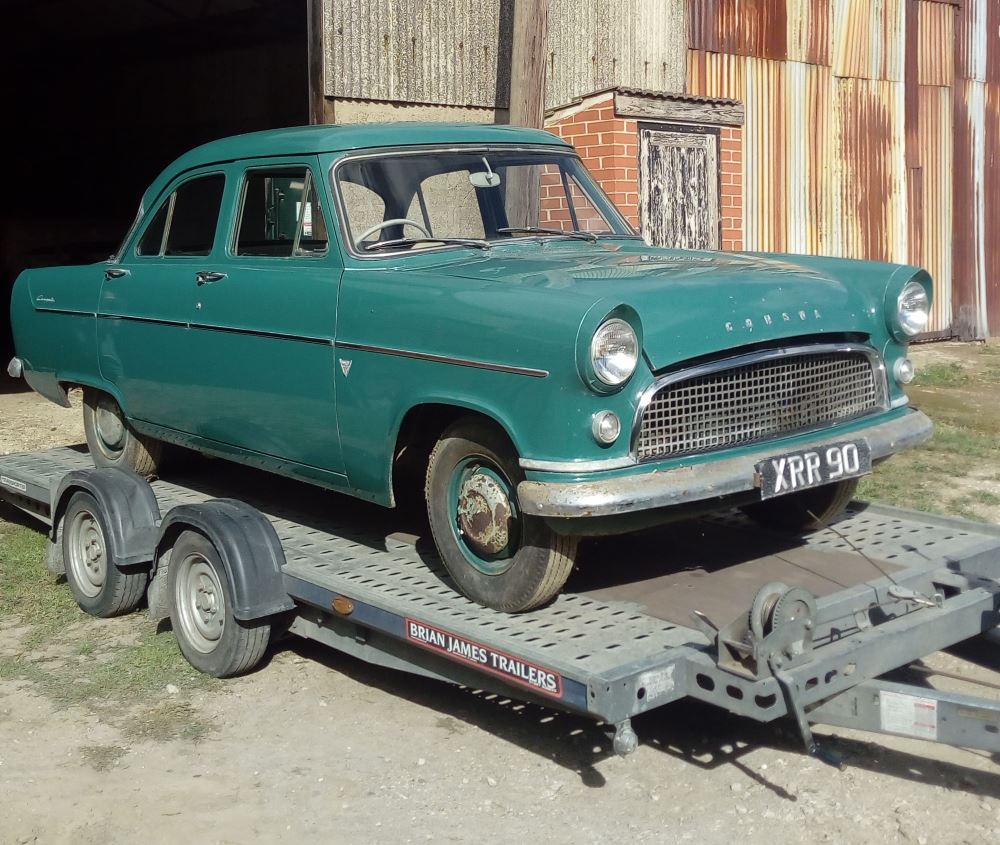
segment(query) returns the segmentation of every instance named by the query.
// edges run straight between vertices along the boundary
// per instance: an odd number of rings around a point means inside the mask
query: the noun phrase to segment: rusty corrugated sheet
[[[787,164],[787,111],[784,105],[787,86],[787,63],[744,57],[745,100],[747,117],[744,129],[744,181],[745,239],[748,248],[782,252],[786,251],[786,228],[785,221],[788,173]]]
[[[986,82],[962,78],[955,87],[954,118],[954,218],[964,230],[954,239],[953,258],[953,308],[960,336],[981,338],[986,336],[989,321],[986,309],[986,263],[985,214],[983,190],[983,176],[986,157],[985,140],[985,108]]]
[[[988,315],[988,324],[992,335],[1000,334],[1000,203],[997,199],[1000,195],[1000,128],[1000,83],[986,82],[985,111],[985,148],[987,157],[984,163],[983,192],[985,209],[984,226],[986,245],[985,257],[986,285],[986,307]],[[995,39],[991,45],[992,54],[989,58],[987,76],[991,73],[990,64],[997,64],[995,57],[1000,51]]]
[[[791,252],[826,255],[835,254],[833,215],[833,185],[830,176],[830,164],[833,154],[832,75],[829,67],[794,63],[789,65],[788,79],[789,135],[787,218],[788,248]]]
[[[446,0],[323,0],[325,43],[325,95],[333,97],[505,108],[509,89],[510,37],[513,5],[495,0],[465,0],[460,5]]]
[[[832,31],[831,26],[831,7],[833,0],[787,0],[787,56],[789,60],[822,66],[827,66],[831,64]]]
[[[689,46],[694,49],[763,58],[782,59],[787,58],[786,20],[786,0],[688,0],[688,13]]]
[[[903,142],[904,99],[905,93],[902,83],[881,80],[836,78],[834,82],[834,200],[833,218],[835,229],[836,254],[847,257],[903,262],[907,259],[905,152]]]
[[[947,87],[925,85],[919,88],[919,144],[922,210],[920,255],[910,257],[929,271],[934,281],[935,292],[929,332],[942,331],[952,326],[953,206],[953,179],[954,175],[952,109],[952,89]]]
[[[903,81],[905,65],[905,13],[907,0],[837,0],[833,7],[833,73],[839,77]]]
[[[921,0],[918,5],[918,85],[950,86],[954,78],[955,70],[955,7],[932,0]]]

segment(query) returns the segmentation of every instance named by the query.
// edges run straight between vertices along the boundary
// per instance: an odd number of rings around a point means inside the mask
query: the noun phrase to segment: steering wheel
[[[422,224],[407,218],[397,218],[382,221],[370,227],[355,239],[355,246],[360,249],[363,242],[371,235],[387,227],[395,225],[409,225],[418,229],[427,238],[433,237]]]

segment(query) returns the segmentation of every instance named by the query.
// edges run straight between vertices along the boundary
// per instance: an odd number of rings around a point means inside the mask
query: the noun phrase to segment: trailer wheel
[[[793,493],[744,506],[742,510],[747,516],[765,527],[791,531],[812,531],[820,529],[837,518],[844,512],[856,493],[859,479],[854,478]]]
[[[554,597],[562,588],[575,563],[578,538],[556,534],[539,518],[520,513],[516,497],[517,484],[524,478],[514,449],[502,433],[476,418],[465,418],[447,429],[434,447],[429,462],[425,489],[431,532],[444,565],[461,591],[479,604],[502,611],[517,612],[540,606]]]
[[[148,581],[148,573],[144,570],[121,571],[114,563],[108,542],[109,532],[99,504],[91,494],[81,491],[72,495],[65,511],[61,529],[65,575],[70,588],[80,608],[90,615],[103,618],[118,616],[132,611],[142,601]]]
[[[232,593],[226,571],[214,546],[204,535],[194,531],[185,531],[179,535],[171,552],[168,572],[171,622],[181,650],[188,662],[201,672],[217,677],[230,677],[248,672],[260,662],[268,645],[271,627],[268,620],[240,621],[232,615],[233,602]]]
[[[156,473],[161,460],[163,445],[161,441],[140,434],[132,428],[115,399],[106,393],[92,389],[85,389],[83,400],[84,429],[89,450],[95,465],[99,467],[113,467],[131,470],[144,478]]]

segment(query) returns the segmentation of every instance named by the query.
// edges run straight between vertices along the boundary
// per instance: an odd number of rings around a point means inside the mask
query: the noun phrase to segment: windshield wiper
[[[513,233],[544,234],[562,236],[584,240],[593,243],[597,243],[597,236],[593,233],[576,230],[565,230],[552,228],[534,227],[529,227],[503,227],[496,230],[499,233]]]
[[[450,245],[468,246],[486,250],[491,249],[491,244],[485,240],[472,238],[427,237],[423,238],[402,238],[378,242],[365,246],[366,251],[379,250],[399,246],[420,243],[439,243]]]

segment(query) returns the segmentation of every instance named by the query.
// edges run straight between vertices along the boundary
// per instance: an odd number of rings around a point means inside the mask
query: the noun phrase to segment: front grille
[[[687,377],[683,372],[667,378],[663,386],[657,389],[643,411],[636,446],[636,458],[644,460],[703,452],[759,442],[768,439],[858,417],[885,408],[886,394],[884,371],[871,351],[859,350],[823,350],[807,349],[769,353],[721,362],[714,369],[696,368]]]

